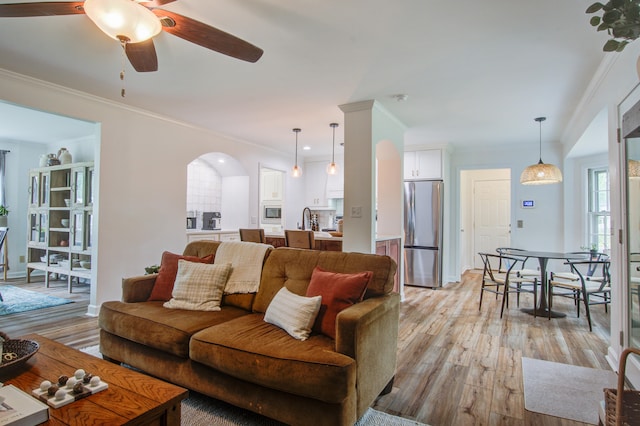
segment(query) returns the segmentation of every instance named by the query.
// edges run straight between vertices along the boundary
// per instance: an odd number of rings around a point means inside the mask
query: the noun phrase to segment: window
[[[589,169],[589,201],[588,224],[588,244],[590,248],[595,247],[599,252],[610,251],[610,231],[611,227],[610,216],[610,202],[609,179],[608,169],[603,168],[597,169]]]

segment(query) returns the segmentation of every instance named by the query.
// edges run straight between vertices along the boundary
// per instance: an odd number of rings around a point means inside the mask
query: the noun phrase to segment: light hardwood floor
[[[439,290],[406,287],[406,297],[401,310],[397,375],[392,392],[378,399],[374,405],[376,409],[436,426],[463,425],[526,425],[575,426],[584,424],[529,412],[524,409],[521,357],[528,357],[594,368],[609,369],[605,356],[609,336],[609,319],[602,306],[593,307],[594,332],[589,332],[585,317],[576,318],[572,301],[560,299],[554,302],[554,309],[568,313],[565,319],[534,318],[519,311],[513,302],[503,319],[499,318],[499,301],[485,295],[482,311],[478,311],[480,273],[472,271],[465,274],[462,282],[450,284]],[[49,289],[44,289],[44,284],[16,282],[12,284],[62,297],[72,297],[77,303],[32,312],[0,317],[0,329],[14,337],[34,332],[76,348],[98,344],[97,319],[85,315],[88,299],[88,285],[69,296],[63,283],[55,284]],[[524,295],[520,306],[531,307],[531,296]]]

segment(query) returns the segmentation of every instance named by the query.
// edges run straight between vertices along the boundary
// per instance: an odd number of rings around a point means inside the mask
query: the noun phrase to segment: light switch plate
[[[355,206],[351,207],[351,217],[354,218],[361,218],[362,216],[362,207],[360,206]]]

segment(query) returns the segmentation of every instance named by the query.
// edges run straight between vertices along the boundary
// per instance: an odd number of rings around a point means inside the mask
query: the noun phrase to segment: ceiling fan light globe
[[[124,40],[131,43],[137,43],[148,40],[158,34],[162,28],[160,21],[151,10],[132,0],[86,0],[84,3],[84,9],[87,16],[106,34],[110,37],[120,41]]]

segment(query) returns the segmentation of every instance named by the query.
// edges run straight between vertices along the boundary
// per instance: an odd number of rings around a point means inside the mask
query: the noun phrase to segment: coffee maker
[[[203,221],[202,230],[221,230],[221,212],[203,212]]]

